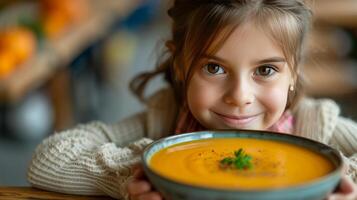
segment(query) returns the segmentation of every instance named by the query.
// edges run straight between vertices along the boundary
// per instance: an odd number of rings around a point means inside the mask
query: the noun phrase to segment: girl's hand
[[[357,200],[357,184],[356,184],[352,181],[350,177],[346,176],[343,176],[337,192],[332,194],[327,197],[327,200]]]
[[[134,174],[133,175],[133,180],[129,181],[127,189],[129,194],[129,199],[132,200],[163,200],[163,197],[157,191],[153,190],[152,186],[145,176],[143,169],[141,165],[136,165],[138,166],[133,167]]]

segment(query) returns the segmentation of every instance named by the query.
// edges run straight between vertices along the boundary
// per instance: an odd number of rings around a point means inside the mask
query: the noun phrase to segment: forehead
[[[275,56],[284,57],[283,51],[281,47],[274,41],[269,33],[258,26],[253,22],[248,22],[240,25],[233,29],[231,33],[222,44],[218,50],[216,55],[224,57],[235,57],[237,58],[242,56],[255,58],[264,57],[270,57]]]

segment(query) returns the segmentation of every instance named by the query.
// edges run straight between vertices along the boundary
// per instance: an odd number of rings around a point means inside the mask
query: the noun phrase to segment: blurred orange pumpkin
[[[45,33],[49,38],[54,38],[62,34],[69,26],[81,21],[85,17],[87,13],[88,3],[87,5],[87,0],[42,0],[41,3],[41,7],[42,21]]]
[[[13,54],[8,51],[0,51],[0,79],[3,79],[7,77],[14,71],[16,66],[15,62],[15,58]]]
[[[43,26],[43,30],[46,36],[50,38],[55,38],[62,34],[66,29],[69,23],[67,18],[60,12],[56,11],[52,11],[50,15],[48,15],[42,20]]]
[[[29,58],[33,54],[36,49],[36,38],[34,34],[29,30],[25,28],[19,27],[13,27],[3,31],[0,35],[0,51],[8,51],[12,53],[15,57],[15,63],[18,64],[22,63],[24,61]]]
[[[0,77],[3,77],[7,75],[12,71],[19,65],[31,57],[34,53],[36,49],[36,38],[34,34],[29,30],[25,28],[19,27],[11,27],[0,32]]]

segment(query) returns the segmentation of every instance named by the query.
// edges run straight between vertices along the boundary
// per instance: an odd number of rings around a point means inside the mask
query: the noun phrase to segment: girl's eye
[[[256,69],[255,74],[256,75],[258,76],[269,77],[276,73],[277,71],[274,67],[267,65],[265,66],[261,66]]]
[[[213,75],[221,74],[225,73],[225,70],[220,65],[213,63],[209,63],[204,66],[204,70],[210,74],[215,74]]]

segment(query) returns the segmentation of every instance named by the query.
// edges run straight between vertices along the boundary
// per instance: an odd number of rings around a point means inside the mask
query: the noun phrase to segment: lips
[[[236,127],[243,127],[249,125],[252,121],[256,119],[259,114],[251,115],[242,115],[238,116],[232,115],[228,115],[217,113],[215,111],[215,113],[226,125]]]

